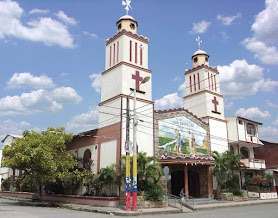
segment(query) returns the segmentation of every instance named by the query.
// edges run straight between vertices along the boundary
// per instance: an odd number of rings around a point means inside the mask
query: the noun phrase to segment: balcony
[[[265,161],[265,160],[251,158],[247,158],[245,159],[241,159],[240,162],[244,167],[245,168],[252,169],[261,170],[259,169],[264,169],[266,168]]]

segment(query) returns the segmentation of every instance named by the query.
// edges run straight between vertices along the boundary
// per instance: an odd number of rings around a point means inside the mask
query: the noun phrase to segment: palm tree
[[[215,165],[213,171],[214,176],[216,177],[217,183],[217,188],[218,192],[221,192],[221,189],[225,184],[227,180],[227,177],[229,177],[229,173],[228,168],[227,161],[225,153],[221,154],[220,155],[217,151],[213,151],[212,156],[214,157],[215,161]]]
[[[101,168],[98,172],[98,174],[94,176],[93,181],[93,183],[99,187],[101,191],[102,192],[104,188],[108,188],[110,191],[110,196],[112,196],[113,192],[113,187],[116,185],[120,185],[120,178],[118,174],[116,172],[116,166],[115,164],[111,164],[111,165],[105,168]]]
[[[231,152],[227,151],[225,152],[224,153],[224,157],[228,167],[231,171],[232,175],[234,175],[234,170],[239,170],[240,168],[240,158],[243,156],[240,154],[232,154]]]
[[[149,184],[156,184],[159,180],[162,174],[162,170],[161,165],[156,157],[152,157],[148,156],[147,155],[144,151],[144,153],[140,152],[139,154],[138,152],[138,190],[140,191],[144,191],[147,187],[148,189]]]

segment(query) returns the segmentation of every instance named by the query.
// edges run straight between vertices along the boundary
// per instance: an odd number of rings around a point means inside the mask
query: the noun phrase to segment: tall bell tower
[[[214,68],[209,65],[209,55],[204,51],[200,49],[200,46],[202,42],[199,37],[195,40],[199,43],[199,48],[192,56],[193,68],[185,71],[185,80],[186,94],[184,98],[184,108],[188,110],[198,117],[209,123],[210,127],[211,143],[211,149],[221,152],[228,150],[227,131],[227,126],[224,114],[224,105],[223,96],[220,91],[219,74],[217,68]]]
[[[126,15],[120,18],[116,23],[117,30],[117,34],[106,40],[106,53],[105,70],[102,74],[102,81],[101,102],[99,105],[99,128],[105,128],[109,131],[118,131],[121,148],[121,154],[125,154],[125,150],[124,147],[127,133],[126,126],[127,96],[129,96],[129,108],[133,109],[133,94],[130,95],[134,90],[146,76],[150,76],[150,80],[144,84],[141,84],[136,91],[137,101],[136,105],[138,118],[137,137],[138,151],[145,151],[149,156],[153,156],[153,109],[154,103],[152,100],[152,83],[151,79],[152,71],[148,69],[148,50],[149,38],[137,34],[138,28],[138,23],[132,16]],[[130,111],[130,130],[129,128],[130,141],[133,140],[132,126],[133,110]]]

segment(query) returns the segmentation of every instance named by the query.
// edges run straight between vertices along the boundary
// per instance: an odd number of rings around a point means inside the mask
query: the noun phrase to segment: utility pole
[[[136,110],[136,96],[137,88],[140,86],[136,87],[135,86],[134,95],[134,106],[133,111],[134,109],[133,126],[133,190],[133,211],[137,211],[137,123],[138,125]]]
[[[131,199],[130,186],[130,157],[129,144],[130,146],[129,137],[129,128],[130,124],[129,111],[129,96],[127,96],[126,114],[126,211],[130,211],[131,207],[130,203]]]

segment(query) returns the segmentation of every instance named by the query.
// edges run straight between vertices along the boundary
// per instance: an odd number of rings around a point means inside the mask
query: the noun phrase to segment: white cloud
[[[278,128],[273,127],[269,126],[265,127],[260,127],[259,131],[260,137],[260,139],[266,140],[272,142],[277,142],[278,140]]]
[[[51,91],[50,96],[56,101],[60,103],[72,103],[76,104],[82,101],[82,97],[78,95],[76,91],[73,88],[69,87],[58,87],[60,88],[55,88],[55,89]]]
[[[41,42],[48,46],[57,45],[68,48],[73,48],[74,46],[73,39],[68,30],[67,26],[49,17],[42,17],[29,21],[27,26],[24,26],[21,21],[22,16],[24,11],[17,2],[8,0],[0,1],[0,39],[4,39],[8,37],[13,37],[32,41]]]
[[[276,120],[275,120],[273,124],[276,125],[278,125],[278,119]]]
[[[278,41],[277,34],[278,36],[278,12],[277,14],[278,8],[278,1],[276,0],[266,0],[265,2],[266,8],[262,11],[256,16],[255,21],[252,25],[252,30],[254,31],[255,37],[259,40],[265,41],[268,43],[277,43]]]
[[[93,38],[98,38],[98,36],[94,33],[90,33],[86,31],[81,32],[86,36],[89,36]]]
[[[72,118],[71,121],[66,124],[66,129],[75,133],[91,130],[97,128],[98,120],[98,109],[96,108],[91,108],[88,112],[77,115]]]
[[[30,93],[24,93],[19,96],[8,96],[0,99],[0,116],[13,115],[27,115],[36,113],[51,112],[59,110],[61,110],[63,105],[55,101],[47,94],[45,90],[39,89],[41,90],[33,91]]]
[[[2,141],[7,134],[22,135],[22,132],[27,129],[24,128],[31,126],[30,125],[30,124],[25,121],[18,122],[18,123],[11,120],[5,120],[0,123],[0,141]]]
[[[242,43],[246,48],[254,53],[254,58],[259,59],[262,63],[269,64],[278,64],[278,51],[277,47],[273,46],[267,46],[264,42],[259,40],[254,37],[252,38],[248,38],[244,39]]]
[[[233,61],[230,65],[219,66],[217,67],[220,73],[221,92],[225,97],[240,98],[247,96],[256,94],[259,91],[271,91],[275,89],[278,85],[278,81],[273,81],[270,79],[265,79],[263,73],[264,69],[258,65],[250,64],[244,59],[242,60],[237,60]]]
[[[45,14],[49,13],[49,10],[47,9],[42,9],[34,8],[36,9],[31,9],[33,10],[29,11],[29,14]]]
[[[29,73],[29,72],[26,72],[22,73],[14,73],[7,83],[7,89],[18,89],[31,88],[38,89],[53,88],[54,86],[52,79],[47,76],[43,75],[39,76],[35,76]]]
[[[93,87],[97,93],[101,93],[102,81],[102,75],[100,74],[92,74],[88,77],[92,80],[91,87]]]
[[[167,95],[160,99],[155,100],[155,109],[165,109],[179,107],[183,106],[183,99],[177,95],[179,94],[177,93],[174,93]]]
[[[201,20],[203,21],[197,23],[193,22],[193,26],[191,31],[189,32],[192,34],[198,33],[202,34],[206,32],[211,24],[211,22],[205,20]]]
[[[253,108],[244,109],[246,108],[241,108],[237,110],[235,114],[236,116],[240,116],[246,118],[253,119],[266,120],[270,118],[271,118],[271,116],[269,112],[267,111],[262,111],[257,107],[251,107]]]
[[[67,16],[63,11],[59,11],[59,12],[55,14],[58,18],[67,24],[74,25],[78,24],[77,23],[77,22],[74,18],[70,17]]]
[[[50,112],[54,112],[63,109],[63,103],[79,103],[82,99],[76,92],[75,90],[69,87],[61,87],[55,89],[51,91],[48,91],[41,89],[28,93],[24,93],[19,96],[7,96],[0,99],[0,116],[15,115],[28,115],[38,113]]]
[[[227,16],[219,15],[217,16],[217,20],[221,21],[224,25],[228,26],[232,24],[234,20],[241,17],[241,13],[236,14],[238,15],[231,16]]]
[[[271,102],[268,100],[267,99],[267,103],[269,107],[278,109],[278,104],[275,104]]]
[[[278,31],[278,1],[276,0],[265,0],[266,8],[257,15],[253,24],[251,28],[254,34],[252,37],[247,38],[242,42],[245,47],[249,50],[254,53],[254,57],[258,59],[263,63],[268,64],[278,64],[278,48],[274,44],[278,43],[278,37],[277,39]]]

